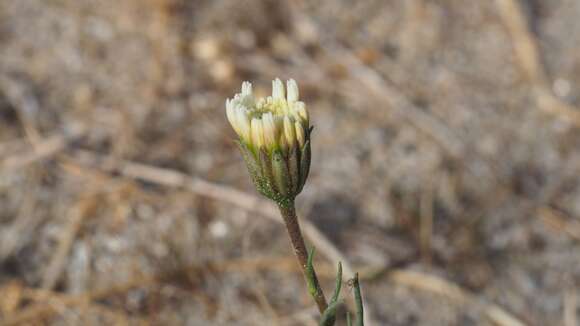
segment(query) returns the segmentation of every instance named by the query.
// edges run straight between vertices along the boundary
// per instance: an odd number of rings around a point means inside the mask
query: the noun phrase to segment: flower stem
[[[313,269],[309,272],[307,267],[308,265],[308,254],[296,214],[294,203],[292,202],[286,205],[279,205],[280,211],[285,223],[295,253],[304,276],[308,284],[310,293],[313,297],[321,314],[327,309],[327,302],[323,292],[319,284],[316,274]]]

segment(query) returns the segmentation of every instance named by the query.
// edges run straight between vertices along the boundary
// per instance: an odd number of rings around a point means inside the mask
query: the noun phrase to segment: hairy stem
[[[321,314],[327,309],[327,302],[323,292],[319,284],[316,274],[313,270],[309,272],[307,268],[308,262],[308,254],[295,211],[294,203],[290,203],[289,205],[281,205],[279,206],[281,214],[283,218],[295,253],[304,276],[309,286],[312,285],[312,289],[309,290],[315,301]]]

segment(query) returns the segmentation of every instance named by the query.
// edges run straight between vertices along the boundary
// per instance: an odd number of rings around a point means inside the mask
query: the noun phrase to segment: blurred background
[[[308,241],[318,249],[316,261],[327,294],[332,291],[335,263],[342,259],[347,272],[360,271],[368,325],[578,325],[580,210],[580,1],[500,0],[491,1],[435,0],[297,1],[170,0],[0,0],[0,325],[316,325],[317,312],[307,293],[286,234],[273,208],[257,196],[233,140],[235,136],[225,117],[225,99],[239,91],[242,80],[253,81],[257,94],[268,95],[273,77],[297,79],[314,124],[312,173],[298,203]]]

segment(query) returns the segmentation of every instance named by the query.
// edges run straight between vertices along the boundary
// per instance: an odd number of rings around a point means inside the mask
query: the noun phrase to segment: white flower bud
[[[295,144],[296,140],[296,136],[295,129],[293,125],[293,124],[288,116],[285,116],[283,121],[284,135],[286,139],[287,144],[291,147]]]
[[[295,111],[302,121],[303,122],[307,125],[305,126],[308,127],[309,118],[307,110],[306,110],[304,102],[301,102],[299,101],[294,103],[293,107]]]
[[[305,143],[305,134],[304,129],[302,126],[302,124],[296,121],[295,124],[296,134],[296,138],[300,147],[303,147]]]
[[[264,145],[264,135],[262,121],[261,119],[253,118],[251,122],[251,139],[254,146],[259,149],[263,147]]]
[[[226,112],[227,118],[230,124],[238,134],[240,133],[236,123],[235,112],[232,104],[230,100],[228,98],[226,101]]]
[[[252,94],[252,84],[249,82],[245,81],[242,83],[242,87],[241,94],[245,96],[251,96]]]
[[[264,98],[255,98],[252,92],[252,85],[248,82],[243,82],[241,92],[226,101],[226,112],[227,118],[240,139],[239,146],[253,181],[260,193],[282,205],[286,205],[293,200],[302,190],[309,173],[311,156],[309,125],[309,116],[304,103],[299,100],[298,86],[294,80],[288,80],[285,87],[280,79],[275,79],[272,83],[272,95]]]
[[[226,114],[228,120],[239,137],[254,149],[265,147],[269,153],[277,148],[285,151],[290,147],[298,145],[303,146],[306,139],[306,132],[309,126],[308,113],[304,103],[299,100],[299,93],[297,83],[291,79],[286,82],[286,89],[280,79],[275,79],[272,83],[272,95],[265,98],[255,98],[252,92],[252,84],[248,82],[243,82],[241,92],[226,101]]]
[[[299,92],[297,84],[294,79],[291,79],[287,81],[287,102],[291,103],[292,102],[298,101],[299,97]]]
[[[238,134],[247,142],[250,142],[250,123],[247,111],[245,108],[239,106],[234,109],[235,113],[235,121],[234,125],[236,126]]]
[[[276,99],[280,99],[284,100],[285,99],[284,92],[284,86],[281,80],[277,78],[272,83],[272,98],[276,100]]]
[[[262,120],[263,130],[264,136],[265,146],[272,148],[276,146],[277,144],[277,132],[273,116],[271,112],[268,112],[262,116]]]

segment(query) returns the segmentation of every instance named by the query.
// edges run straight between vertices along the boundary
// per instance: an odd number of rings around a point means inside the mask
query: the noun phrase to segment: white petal
[[[230,99],[226,100],[226,112],[227,118],[230,124],[234,129],[237,132],[235,113],[233,106],[231,104]]]
[[[245,81],[242,83],[242,87],[241,94],[245,96],[252,95],[252,84],[249,82]]]
[[[308,125],[309,118],[307,110],[306,110],[304,102],[298,101],[299,102],[295,102],[293,106],[295,110],[295,111],[302,120],[304,122]]]
[[[292,105],[288,107],[288,114],[293,120],[294,121],[302,121],[302,119],[298,111],[294,105]]]
[[[265,145],[269,147],[275,146],[276,142],[276,125],[275,127],[273,116],[271,112],[267,113],[262,116],[262,121],[264,137]]]
[[[251,122],[251,132],[252,142],[255,147],[259,149],[260,148],[264,146],[264,137],[262,121],[260,119],[254,118],[253,118]]]
[[[250,142],[250,124],[247,110],[244,108],[240,106],[238,106],[235,110],[236,124],[238,129],[238,133],[246,142]]]
[[[277,78],[272,82],[272,98],[275,99],[283,99],[285,98],[284,93],[284,86],[281,80]]]
[[[291,79],[287,81],[287,101],[290,102],[298,101],[299,97],[299,92],[297,84],[294,79]]]
[[[292,122],[291,122],[289,117],[285,116],[283,121],[284,133],[287,142],[290,147],[295,145],[294,144],[296,139],[295,129]]]
[[[302,146],[303,148],[305,141],[305,133],[303,128],[301,124],[297,121],[295,123],[296,134],[296,138],[301,148]]]

